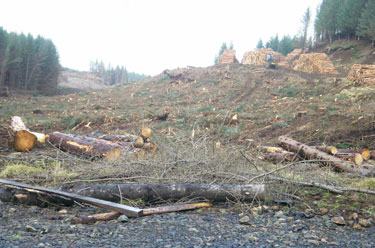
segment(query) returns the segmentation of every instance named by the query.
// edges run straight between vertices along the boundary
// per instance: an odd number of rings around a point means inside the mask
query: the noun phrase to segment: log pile
[[[375,84],[375,65],[368,65],[354,64],[351,69],[348,75],[347,79],[366,86],[374,86]]]
[[[331,61],[326,54],[322,53],[313,53],[309,54],[301,54],[298,60],[294,61],[293,66],[292,66],[294,71],[298,71],[313,74],[330,74],[334,75],[339,73],[338,72]]]
[[[274,56],[276,64],[277,63],[280,65],[284,64],[285,60],[285,57],[281,54],[277,52],[275,52],[271,49],[269,48],[265,48],[263,49],[259,49],[252,51],[246,52],[243,57],[242,62],[242,64],[255,65],[264,65],[267,55],[267,54],[272,53]]]
[[[239,62],[236,57],[236,52],[237,51],[233,50],[226,49],[220,57],[219,60],[219,64],[230,64],[239,63]]]
[[[286,56],[286,60],[288,63],[292,63],[294,60],[298,59],[298,58],[302,53],[302,49],[294,49],[293,51]]]
[[[337,148],[330,146],[309,146],[285,136],[280,136],[278,139],[278,145],[281,147],[261,147],[259,152],[262,152],[260,158],[274,162],[291,162],[305,159],[312,160],[319,163],[323,166],[331,166],[338,171],[360,174],[366,176],[375,176],[375,165],[371,164],[369,160],[371,159],[375,159],[375,152],[365,149],[338,150]]]

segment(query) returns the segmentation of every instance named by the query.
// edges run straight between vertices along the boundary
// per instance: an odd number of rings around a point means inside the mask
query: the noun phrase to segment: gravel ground
[[[339,247],[375,247],[375,226],[358,230],[348,225],[340,226],[331,222],[331,215],[312,215],[296,212],[285,213],[276,206],[267,209],[257,216],[253,215],[244,215],[231,209],[216,207],[191,211],[149,216],[120,221],[99,222],[89,225],[74,225],[69,222],[74,216],[84,216],[105,211],[98,209],[77,207],[60,210],[18,205],[7,203],[0,203],[0,247],[144,247],[326,247],[330,246]]]

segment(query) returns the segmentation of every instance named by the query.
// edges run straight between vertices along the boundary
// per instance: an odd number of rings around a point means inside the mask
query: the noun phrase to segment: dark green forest
[[[338,39],[366,39],[372,42],[373,47],[375,40],[375,0],[323,0],[321,5],[317,10],[317,16],[315,22],[315,32],[317,41],[323,41],[328,40],[331,42]]]
[[[29,34],[27,36],[23,34],[9,33],[0,26],[0,95],[5,95],[9,94],[9,90],[18,90],[44,94],[45,95],[51,95],[55,94],[57,89],[58,77],[60,70],[60,66],[58,54],[55,46],[51,40],[38,36],[36,38]]]

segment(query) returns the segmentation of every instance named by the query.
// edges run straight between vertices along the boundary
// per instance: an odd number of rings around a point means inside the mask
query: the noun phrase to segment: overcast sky
[[[213,64],[214,58],[223,42],[229,44],[232,40],[237,54],[237,58],[241,60],[244,52],[254,49],[259,39],[268,40],[270,36],[277,34],[281,37],[285,34],[296,35],[301,26],[301,19],[308,6],[312,8],[313,15],[320,0],[188,0],[66,0],[62,1],[42,0],[1,0],[0,26],[10,32],[22,32],[26,34],[41,35],[46,38],[52,39],[58,50],[61,64],[65,67],[81,70],[89,70],[89,61],[97,59],[102,60],[107,64],[127,66],[128,71],[153,75],[160,73],[165,69],[189,66],[208,66]]]

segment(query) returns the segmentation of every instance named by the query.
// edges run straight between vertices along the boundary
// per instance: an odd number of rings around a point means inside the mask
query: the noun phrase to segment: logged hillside
[[[13,105],[13,99],[2,99],[2,120],[4,124],[14,114],[26,117],[32,129],[43,131],[58,130],[62,131],[70,129],[81,123],[74,131],[80,133],[87,133],[98,129],[102,132],[112,132],[116,130],[137,130],[142,125],[148,125],[159,135],[168,135],[176,139],[190,137],[194,129],[195,135],[206,135],[212,140],[235,144],[248,144],[250,139],[256,142],[273,143],[276,137],[283,134],[294,136],[305,142],[328,142],[333,143],[348,142],[374,145],[371,137],[374,133],[374,104],[372,100],[375,94],[375,88],[355,85],[341,76],[314,75],[295,72],[284,69],[269,70],[261,67],[236,64],[234,65],[220,65],[204,68],[178,69],[166,72],[140,83],[118,86],[106,90],[51,97],[30,98],[23,104]],[[156,116],[169,113],[166,121],[158,121]],[[42,111],[41,115],[32,114],[37,109]],[[90,122],[89,128],[84,126]]]

